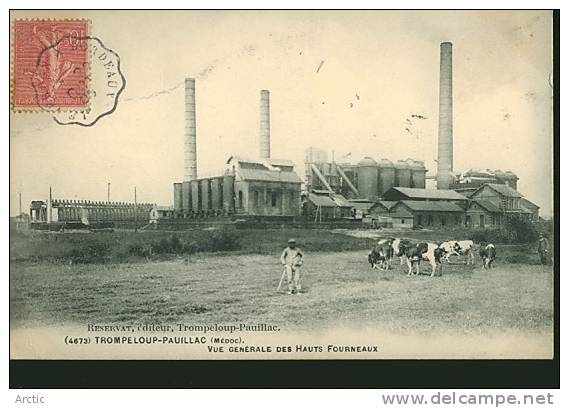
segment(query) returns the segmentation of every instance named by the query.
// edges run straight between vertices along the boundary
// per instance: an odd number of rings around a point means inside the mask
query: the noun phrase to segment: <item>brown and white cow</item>
[[[393,255],[399,257],[401,266],[405,264],[406,256],[406,250],[413,245],[409,240],[397,238],[392,241]]]
[[[440,272],[440,276],[442,276],[442,266],[441,259],[445,252],[437,243],[420,243],[410,246],[406,249],[405,254],[407,259],[408,273],[409,276],[413,275],[413,265],[416,269],[415,275],[420,274],[420,261],[428,261],[431,266],[431,277],[437,276],[437,268]]]
[[[494,245],[490,243],[491,244],[483,245],[481,247],[479,253],[482,259],[484,269],[490,269],[496,257],[496,250]]]
[[[475,245],[472,240],[464,240],[462,241],[448,241],[441,244],[440,248],[444,250],[445,254],[443,258],[447,263],[450,263],[450,257],[454,255],[458,256],[462,255],[467,257],[466,260],[466,265],[470,264],[474,265],[474,253]]]
[[[368,261],[373,269],[379,269],[388,270],[391,264],[391,260],[393,256],[393,250],[391,244],[391,240],[387,239],[385,240],[380,240],[376,246],[369,252],[368,257]]]

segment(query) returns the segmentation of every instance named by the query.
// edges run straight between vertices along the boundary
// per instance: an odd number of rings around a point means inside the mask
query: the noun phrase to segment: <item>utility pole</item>
[[[19,197],[19,214],[18,214],[21,219],[22,213],[22,194],[20,190]]]
[[[137,217],[138,213],[137,204],[137,190],[135,185],[134,190],[134,195],[135,213],[135,218],[134,216],[135,224],[135,232],[137,232]]]
[[[52,219],[52,189],[50,185],[49,187],[49,197],[47,207],[47,212],[46,217],[47,223],[51,223]]]
[[[111,184],[109,181],[107,184],[107,202],[110,203],[110,189]]]

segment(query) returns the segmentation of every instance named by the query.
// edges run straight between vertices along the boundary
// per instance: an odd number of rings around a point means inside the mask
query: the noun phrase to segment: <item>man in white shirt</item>
[[[288,239],[288,246],[283,251],[280,259],[282,264],[286,269],[288,284],[288,294],[297,293],[295,294],[300,294],[301,287],[300,280],[300,271],[303,261],[303,254],[301,250],[297,248],[295,239]]]

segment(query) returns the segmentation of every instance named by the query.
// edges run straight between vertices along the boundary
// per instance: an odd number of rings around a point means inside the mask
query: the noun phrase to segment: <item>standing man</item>
[[[549,246],[549,242],[547,238],[544,234],[539,234],[538,247],[538,253],[540,257],[540,260],[543,265],[546,265],[548,262]]]
[[[300,294],[301,287],[300,280],[300,271],[303,261],[303,254],[301,250],[297,248],[295,239],[288,239],[288,246],[283,251],[280,259],[282,264],[286,269],[288,284],[288,294],[297,293],[295,294]]]

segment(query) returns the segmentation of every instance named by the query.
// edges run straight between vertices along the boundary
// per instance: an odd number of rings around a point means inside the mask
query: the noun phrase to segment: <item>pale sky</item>
[[[453,42],[454,110],[454,171],[472,168],[512,170],[519,176],[518,191],[540,206],[542,216],[552,214],[552,91],[549,81],[552,65],[551,12],[509,11],[454,12],[450,11],[409,12],[399,11],[293,11],[99,12],[86,11],[74,13],[46,12],[13,13],[11,18],[90,18],[92,34],[119,54],[127,84],[115,112],[89,128],[56,125],[48,114],[11,114],[11,214],[18,213],[18,192],[22,192],[23,208],[26,212],[32,199],[46,199],[51,184],[55,198],[107,200],[107,182],[111,182],[111,201],[132,201],[134,185],[140,201],[173,204],[173,183],[183,179],[184,77],[196,77],[198,175],[210,175],[223,168],[226,159],[233,153],[257,158],[259,129],[259,90],[268,89],[271,93],[271,141],[272,157],[292,159],[303,177],[303,151],[311,145],[334,151],[337,159],[350,151],[355,162],[365,156],[395,160],[410,157],[424,160],[431,176],[435,173],[438,109],[439,42]],[[406,120],[413,112],[429,118],[412,124],[413,136],[405,131]]]

